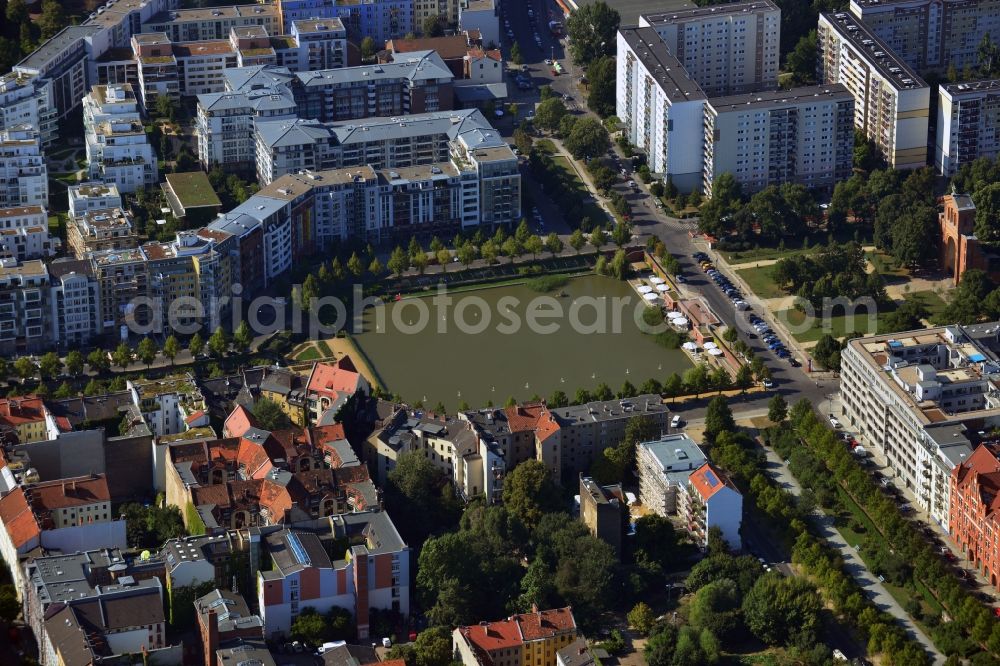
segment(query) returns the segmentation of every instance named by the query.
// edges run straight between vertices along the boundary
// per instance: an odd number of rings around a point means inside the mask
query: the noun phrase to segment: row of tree
[[[55,0],[43,0],[40,13],[34,23],[31,19],[27,3],[23,0],[0,0],[0,13],[5,19],[0,26],[0,74],[9,71],[15,64],[35,50],[42,41],[49,39],[70,23],[63,4]]]

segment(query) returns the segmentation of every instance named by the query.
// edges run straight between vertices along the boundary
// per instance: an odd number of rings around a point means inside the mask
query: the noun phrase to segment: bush
[[[560,275],[545,275],[528,281],[525,286],[536,292],[543,293],[551,291],[564,286],[568,283],[568,278]]]

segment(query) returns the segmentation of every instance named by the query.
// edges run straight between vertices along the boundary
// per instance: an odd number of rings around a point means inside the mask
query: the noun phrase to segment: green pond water
[[[411,403],[422,399],[428,407],[440,401],[451,411],[464,401],[474,408],[491,402],[501,406],[509,395],[523,401],[535,394],[545,397],[560,389],[572,398],[578,388],[594,389],[603,381],[616,392],[627,379],[638,388],[649,377],[663,381],[674,371],[682,373],[692,364],[681,350],[663,348],[636,323],[645,305],[627,283],[594,275],[574,278],[561,288],[542,295],[521,284],[453,294],[450,305],[430,296],[403,300],[385,306],[379,314],[375,309],[365,310],[363,331],[355,333],[354,338],[387,389]]]

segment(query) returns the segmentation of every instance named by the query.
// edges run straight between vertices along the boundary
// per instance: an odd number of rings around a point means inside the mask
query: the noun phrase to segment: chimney
[[[214,609],[210,609],[207,614],[206,622],[207,626],[204,630],[206,633],[203,639],[203,643],[205,666],[213,666],[215,656],[219,641],[218,636],[218,623],[217,614]]]

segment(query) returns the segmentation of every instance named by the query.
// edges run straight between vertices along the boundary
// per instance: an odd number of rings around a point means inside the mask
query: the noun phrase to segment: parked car
[[[681,416],[675,414],[672,418],[670,423],[670,427],[677,428],[681,426],[682,422]]]
[[[775,383],[772,379],[766,378],[765,378],[762,383],[763,387],[766,389],[772,389],[775,387]]]
[[[840,429],[841,425],[839,421],[834,417],[830,415],[829,420],[829,421],[832,427],[836,429]]]

